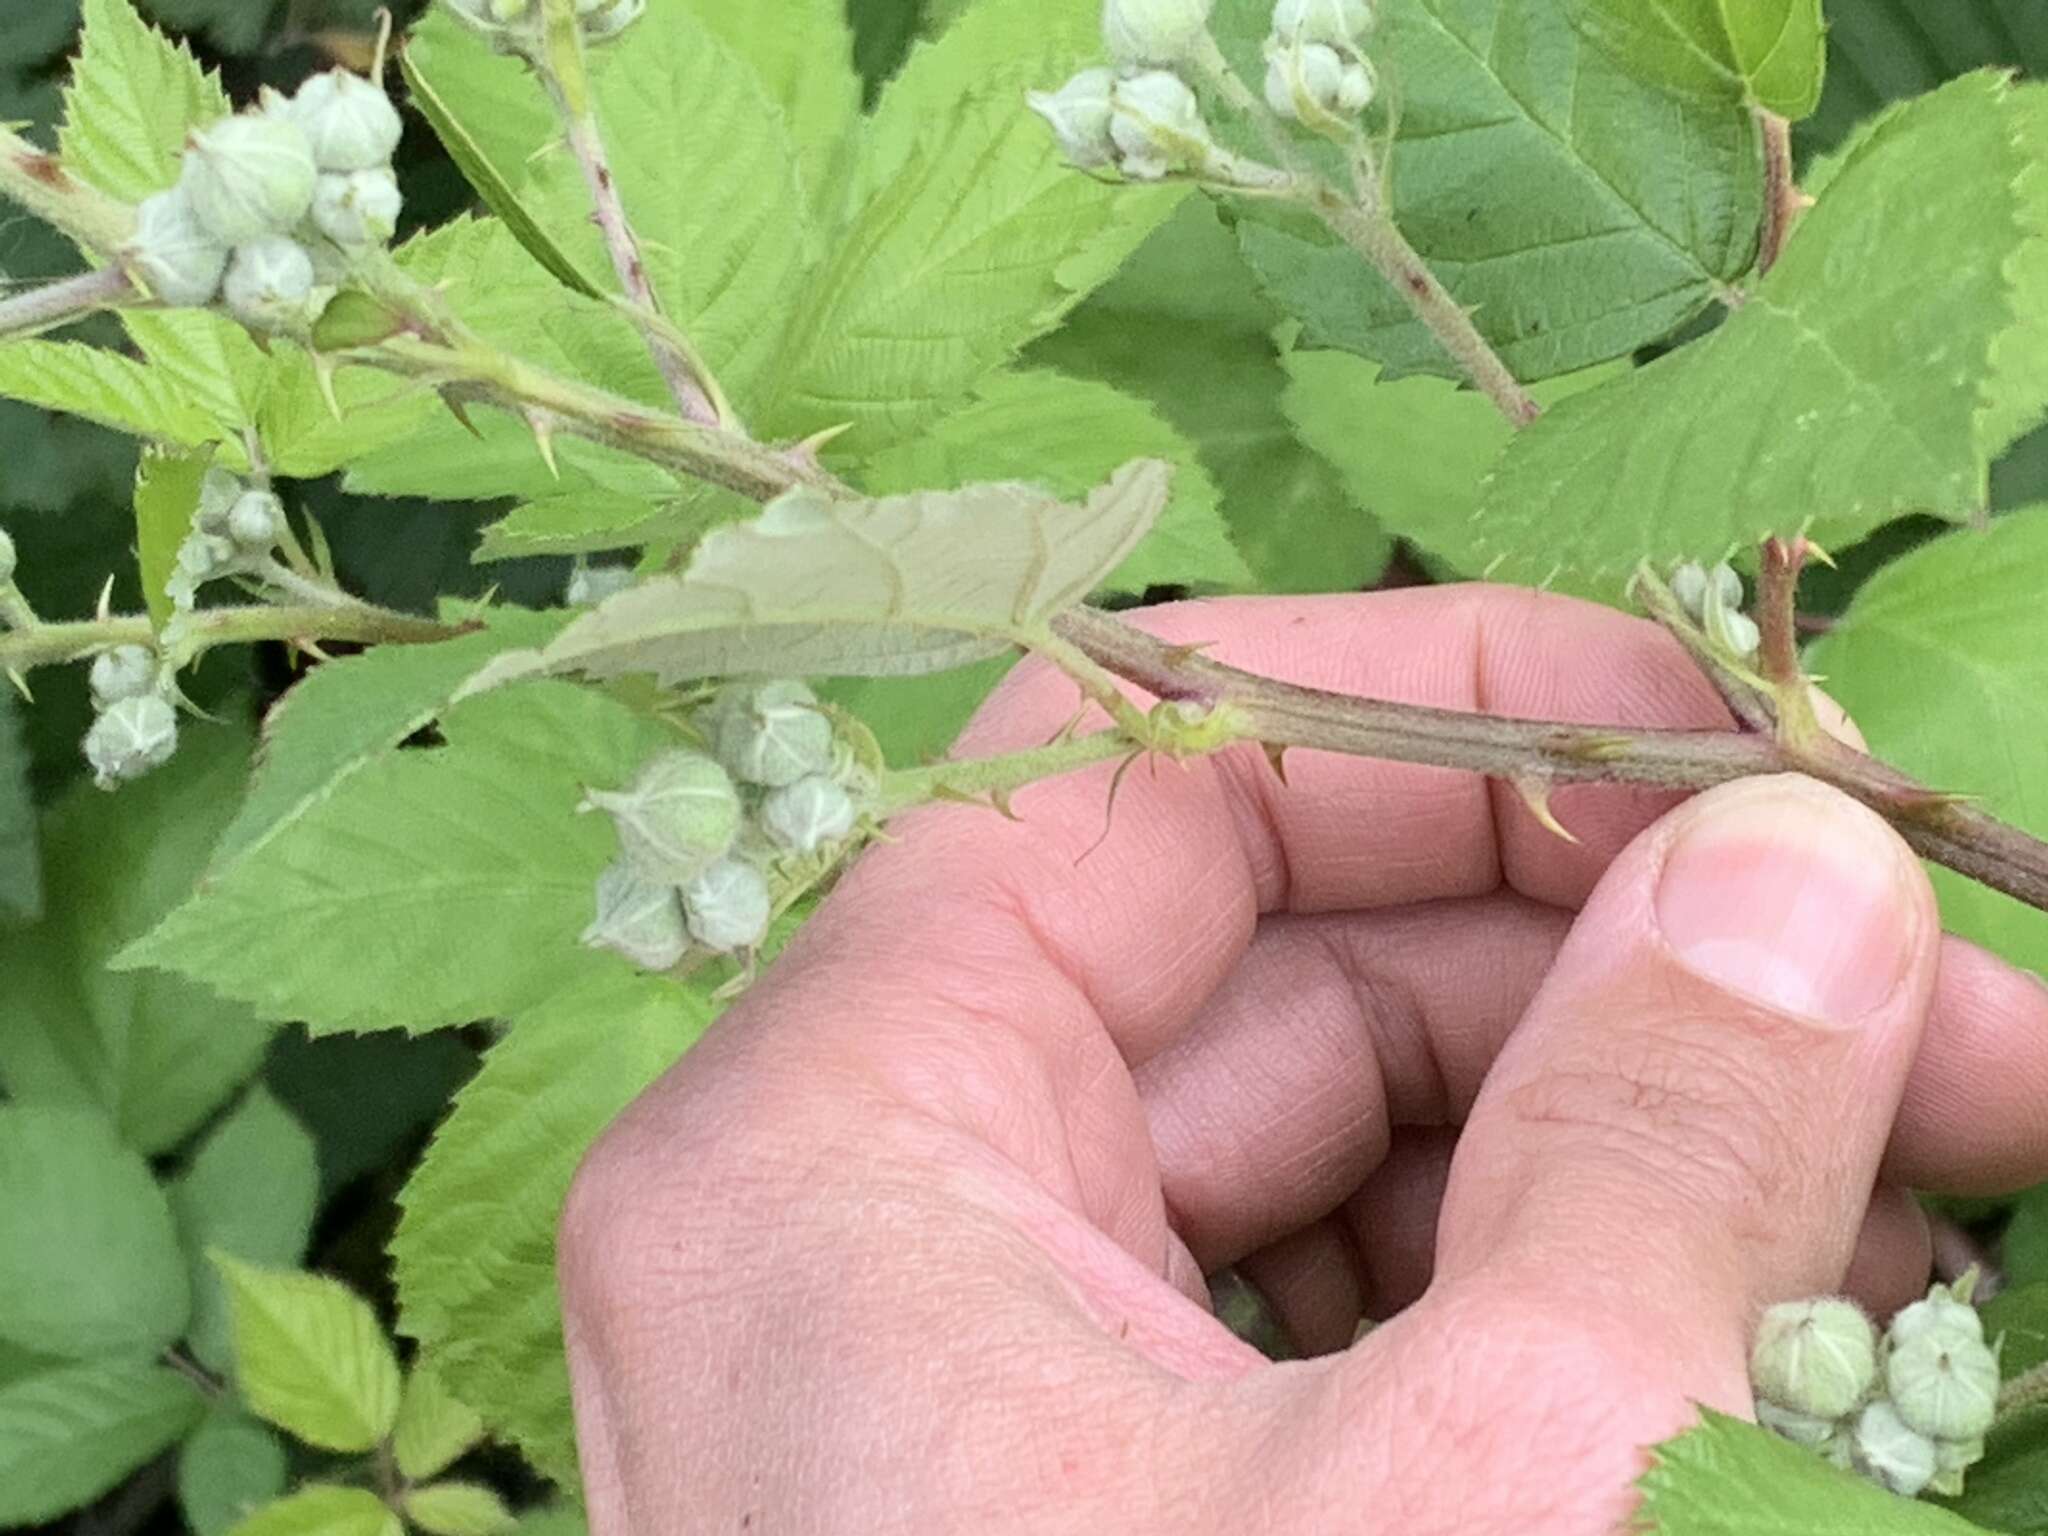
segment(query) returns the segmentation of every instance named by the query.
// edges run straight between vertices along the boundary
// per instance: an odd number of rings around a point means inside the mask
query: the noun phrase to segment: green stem
[[[1038,781],[1102,762],[1128,757],[1143,749],[1121,730],[1108,730],[1030,750],[983,758],[941,762],[924,767],[886,772],[878,796],[877,814],[886,817],[935,800],[959,800],[989,796],[997,803],[1010,792]]]
[[[370,643],[428,643],[452,638],[474,627],[468,624],[448,624],[352,602],[347,608],[327,604],[295,606],[256,605],[201,609],[175,621],[164,633],[164,653],[173,664],[181,667],[208,650],[223,645],[278,641]],[[88,621],[49,623],[0,635],[0,674],[79,661],[118,644],[155,645],[159,637],[147,614],[129,614]]]

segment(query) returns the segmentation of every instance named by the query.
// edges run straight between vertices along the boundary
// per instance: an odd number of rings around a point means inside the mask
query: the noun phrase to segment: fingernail
[[[1910,962],[1923,902],[1911,883],[1918,878],[1895,835],[1873,814],[1841,795],[1804,780],[1777,779],[1724,788],[1700,797],[1666,858],[1656,895],[1657,916],[1667,942],[1688,967],[1710,982],[1790,1013],[1841,1026],[1858,1022],[1894,994]]]

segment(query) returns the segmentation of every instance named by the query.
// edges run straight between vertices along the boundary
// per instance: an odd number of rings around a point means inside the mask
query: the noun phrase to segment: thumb
[[[1573,929],[1549,977],[1489,1075],[1457,1148],[1439,1226],[1438,1284],[1451,1288],[1489,1277],[1517,1290],[1572,1294],[1657,1330],[1668,1351],[1708,1350],[1721,1373],[1760,1304],[1840,1286],[1918,1042],[1935,978],[1939,925],[1930,887],[1908,848],[1876,814],[1812,780],[1787,776],[1728,785],[1695,798],[1642,834],[1610,867]]]

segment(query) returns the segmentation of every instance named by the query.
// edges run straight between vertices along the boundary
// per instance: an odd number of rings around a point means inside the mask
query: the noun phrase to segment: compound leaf
[[[189,446],[203,445],[221,436],[219,424],[193,401],[178,380],[117,353],[80,343],[27,339],[0,345],[0,394],[50,411],[60,411],[136,436]]]
[[[175,183],[186,131],[226,114],[231,107],[215,76],[201,68],[184,45],[172,43],[144,22],[129,0],[83,0],[84,39],[65,97],[66,119],[59,135],[60,150],[70,169],[91,186],[121,200],[133,202]]]

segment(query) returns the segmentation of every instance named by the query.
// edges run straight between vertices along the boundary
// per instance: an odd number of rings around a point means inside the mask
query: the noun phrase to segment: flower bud
[[[239,497],[230,510],[227,524],[229,538],[246,553],[265,554],[274,549],[280,539],[284,518],[283,506],[278,497],[268,491],[250,490]]]
[[[1110,134],[1114,72],[1100,67],[1082,70],[1056,92],[1028,92],[1027,105],[1050,125],[1067,163],[1084,170],[1110,165],[1117,150]]]
[[[765,878],[755,867],[736,858],[721,859],[681,889],[689,934],[703,947],[722,953],[755,947],[766,937],[773,905]]]
[[[1949,1342],[1983,1342],[1982,1318],[1974,1306],[1956,1299],[1945,1285],[1936,1284],[1925,1299],[1910,1304],[1894,1315],[1886,1332],[1886,1346],[1896,1349],[1921,1338],[1935,1336]]]
[[[15,546],[11,538],[4,529],[0,529],[0,585],[11,583],[18,566],[18,560]]]
[[[130,271],[141,278],[153,296],[169,306],[190,307],[209,305],[218,293],[230,251],[201,224],[182,186],[147,196],[137,208],[137,230],[125,253]]]
[[[601,566],[597,567],[580,567],[571,573],[564,598],[570,606],[594,605],[632,586],[635,580],[635,572],[629,566]]]
[[[121,645],[104,652],[95,658],[89,672],[89,685],[95,711],[104,712],[121,700],[143,696],[155,690],[159,666],[155,653],[140,645]]]
[[[207,469],[202,479],[194,522],[196,527],[208,534],[226,536],[229,531],[229,519],[234,507],[247,488],[244,482],[230,471],[217,467]]]
[[[611,817],[618,831],[623,858],[641,879],[681,886],[727,853],[740,829],[742,810],[738,792],[723,768],[709,757],[686,749],[664,753],[647,764],[624,791],[589,790],[579,810],[601,810]]]
[[[1344,53],[1356,55],[1363,39],[1373,25],[1373,12],[1368,0],[1277,0],[1272,14],[1272,35],[1284,43],[1320,44]]]
[[[579,17],[585,42],[593,44],[609,41],[617,36],[641,17],[646,7],[646,0],[579,0]]]
[[[393,235],[404,203],[393,170],[387,165],[345,173],[324,173],[318,178],[310,216],[316,228],[339,246],[350,248],[384,244]]]
[[[688,951],[689,941],[679,894],[673,885],[643,879],[625,859],[614,861],[600,875],[596,885],[597,916],[581,935],[581,942],[588,946],[610,949],[647,971],[665,971],[676,965]]]
[[[1788,1410],[1821,1418],[1840,1418],[1854,1408],[1874,1385],[1878,1372],[1876,1335],[1872,1323],[1854,1303],[1837,1297],[1781,1303],[1768,1309],[1759,1324],[1750,1356],[1750,1378],[1756,1395]]]
[[[291,101],[289,113],[305,136],[319,171],[351,173],[389,164],[404,131],[400,116],[384,90],[369,80],[344,68],[337,68],[307,78]]]
[[[315,282],[311,257],[296,241],[284,236],[268,236],[236,246],[223,287],[223,299],[230,313],[255,330],[270,331],[287,329],[305,321],[308,302]]]
[[[530,23],[538,14],[537,0],[445,0],[448,9],[461,21],[490,36],[500,37],[517,26]]]
[[[1370,65],[1361,59],[1347,60],[1331,47],[1318,43],[1296,43],[1269,49],[1265,93],[1268,106],[1280,117],[1313,127],[1356,119],[1374,97],[1376,84]]]
[[[180,182],[201,225],[222,243],[233,246],[289,230],[305,216],[311,204],[317,172],[310,147],[296,122],[257,112],[229,117],[189,135]]]
[[[1137,180],[1158,180],[1173,172],[1198,168],[1215,148],[1195,94],[1177,75],[1163,70],[1152,70],[1114,82],[1110,133],[1122,174]]]
[[[178,733],[176,714],[170,703],[153,693],[117,700],[96,719],[84,738],[83,750],[99,788],[110,789],[118,783],[138,778],[167,761],[176,749]]]
[[[1810,1449],[1818,1449],[1836,1432],[1840,1424],[1839,1419],[1800,1413],[1783,1407],[1766,1399],[1758,1398],[1755,1403],[1756,1418],[1759,1424],[1772,1430],[1783,1438]]]
[[[1128,67],[1169,66],[1190,57],[1207,30],[1213,0],[1103,0],[1102,33],[1106,49],[1115,63]]]
[[[1867,1404],[1858,1416],[1853,1434],[1854,1466],[1874,1481],[1904,1497],[1917,1496],[1936,1473],[1936,1447],[1931,1439],[1907,1426],[1890,1402],[1880,1399]]]
[[[812,774],[829,774],[833,766],[834,734],[830,718],[823,713],[813,692],[800,681],[784,680],[755,685],[737,685],[722,692],[711,708],[709,723],[717,758],[737,780],[777,789]]]
[[[229,537],[196,529],[180,544],[165,591],[177,609],[190,609],[195,603],[199,588],[210,581],[240,568],[240,551]]]
[[[1997,1355],[1987,1344],[1960,1332],[1930,1331],[1913,1335],[1887,1352],[1884,1371],[1887,1392],[1901,1419],[1914,1429],[1934,1439],[1966,1442],[1982,1437],[1995,1419],[2000,1377]]]
[[[826,844],[841,842],[851,833],[855,819],[855,807],[847,791],[832,778],[813,774],[767,794],[760,808],[761,826],[776,843],[795,852],[809,854]]]

